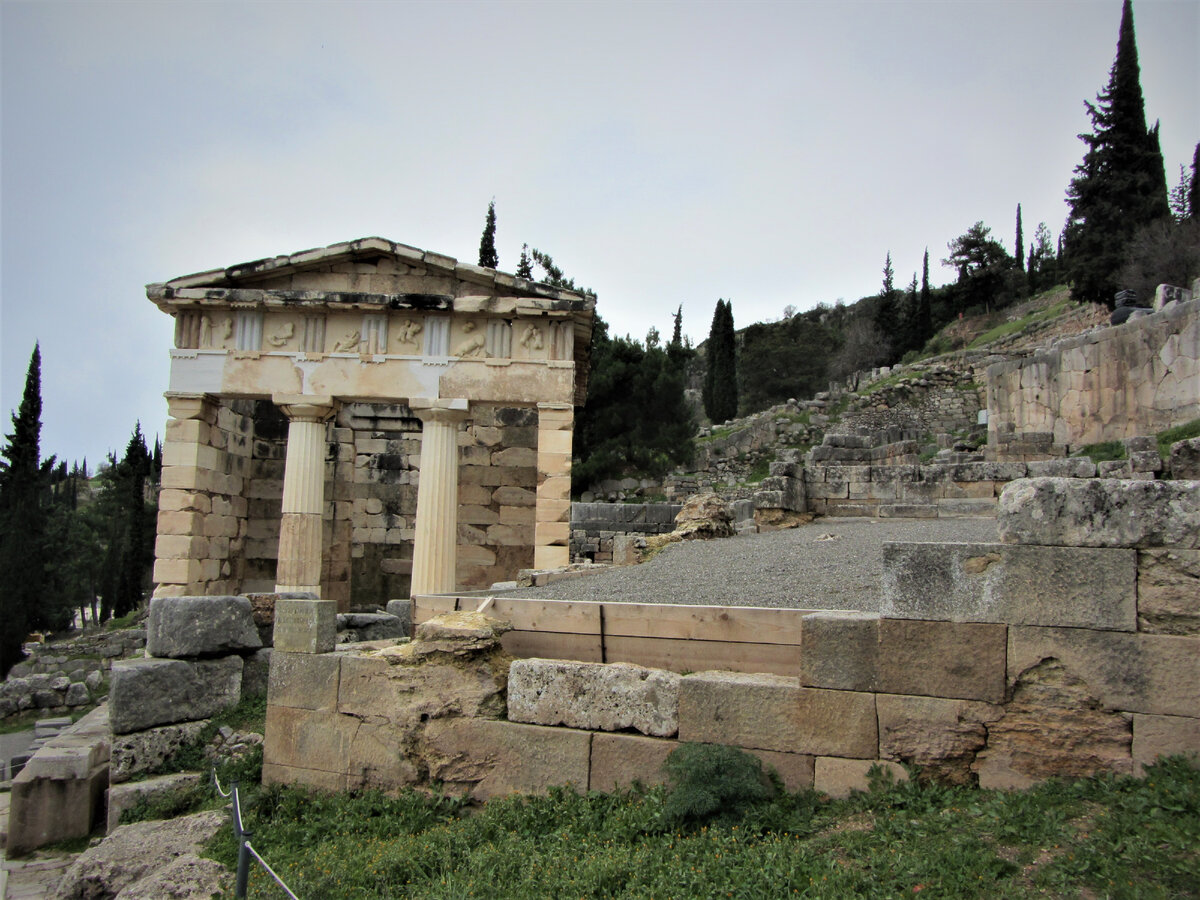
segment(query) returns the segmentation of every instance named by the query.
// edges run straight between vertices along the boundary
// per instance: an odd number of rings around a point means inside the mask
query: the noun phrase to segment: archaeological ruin
[[[594,299],[378,238],[364,239],[149,284],[146,296],[175,319],[155,570],[156,596],[225,595],[259,591],[312,592],[341,610],[384,605],[390,598],[491,584],[527,568],[566,564],[573,411],[585,398]]]

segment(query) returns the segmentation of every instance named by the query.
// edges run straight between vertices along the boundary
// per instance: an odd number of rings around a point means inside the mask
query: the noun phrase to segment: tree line
[[[148,447],[137,423],[121,458],[111,452],[95,474],[89,471],[86,459],[69,465],[53,456],[41,457],[41,350],[36,344],[29,363],[20,407],[12,416],[12,428],[0,453],[0,677],[23,658],[22,645],[31,632],[64,632],[83,622],[102,622],[131,613],[143,602],[151,574],[156,521],[157,491],[162,465],[161,445],[156,439],[153,452]]]

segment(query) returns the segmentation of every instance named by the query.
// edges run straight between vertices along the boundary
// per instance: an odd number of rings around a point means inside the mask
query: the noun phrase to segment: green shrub
[[[736,818],[748,808],[770,799],[774,788],[764,774],[761,760],[736,747],[714,744],[685,743],[671,753],[663,765],[671,784],[662,807],[662,822],[669,829],[696,826],[717,818]]]
[[[1179,441],[1200,437],[1200,418],[1198,418],[1179,426],[1160,432],[1156,435],[1159,454],[1164,461],[1169,458],[1171,445]]]
[[[1107,461],[1123,460],[1127,458],[1125,446],[1121,441],[1107,441],[1083,446],[1071,455],[1078,457],[1087,457],[1096,463]]]

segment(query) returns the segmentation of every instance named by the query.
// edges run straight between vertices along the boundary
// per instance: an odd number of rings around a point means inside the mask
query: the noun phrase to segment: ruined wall
[[[1071,447],[1155,433],[1200,416],[1200,300],[1193,300],[1114,327],[1104,328],[1058,342],[1050,349],[1024,360],[994,364],[988,370],[989,447],[997,448],[1005,434],[1051,433],[1054,443]]]
[[[318,655],[277,652],[272,661],[264,780],[341,789],[398,787],[432,780],[480,799],[564,783],[584,791],[659,781],[662,762],[680,741],[725,743],[747,748],[779,771],[790,788],[813,786],[831,794],[866,785],[866,771],[877,762],[906,778],[900,763],[914,764],[941,778],[991,787],[1024,787],[1053,776],[1137,773],[1160,755],[1200,752],[1200,483],[1041,478],[1018,481],[1003,495],[999,544],[887,544],[881,613],[708,609],[673,615],[690,645],[709,637],[711,658],[721,658],[720,643],[734,642],[743,671],[694,671],[691,657],[660,668],[606,662],[582,662],[533,658],[507,665],[497,629],[478,614],[456,612],[424,621],[410,647]],[[508,600],[506,610],[530,621],[564,621],[582,614],[578,604]],[[773,649],[777,674],[756,672],[746,643],[776,639],[764,618],[774,612],[791,637]],[[642,619],[646,635],[629,643],[638,653],[672,659],[661,623]]]

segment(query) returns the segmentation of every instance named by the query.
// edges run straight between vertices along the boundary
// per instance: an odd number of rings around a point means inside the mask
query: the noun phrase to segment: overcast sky
[[[929,247],[935,285],[952,275],[938,265],[949,241],[982,219],[1012,252],[1016,204],[1023,204],[1026,241],[1042,220],[1057,234],[1065,218],[1064,190],[1085,149],[1075,135],[1090,128],[1083,104],[1105,86],[1115,52],[1121,0],[993,0],[989,2],[592,3],[212,2],[0,2],[2,105],[0,412],[7,433],[35,340],[43,354],[43,453],[95,462],[124,446],[136,419],[151,438],[163,429],[172,322],[145,298],[145,283],[374,234],[475,263],[488,200],[496,198],[500,269],[515,269],[522,241],[550,253],[566,272],[599,294],[599,310],[617,333],[643,336],[651,325],[669,334],[672,313],[682,302],[685,334],[703,341],[718,297],[731,299],[737,326],[878,291],[885,254],[892,252],[898,285],[907,282]],[[1159,119],[1169,185],[1200,139],[1200,1],[1137,0],[1135,17],[1148,119]]]

